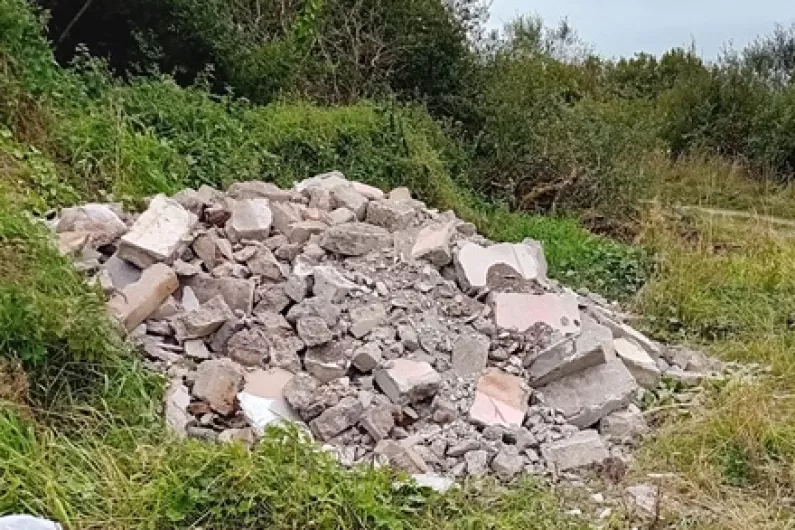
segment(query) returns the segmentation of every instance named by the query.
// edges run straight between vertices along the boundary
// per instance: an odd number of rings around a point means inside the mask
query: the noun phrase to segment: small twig
[[[81,8],[72,19],[56,41],[56,47],[60,46],[65,38],[66,38],[74,26],[84,14],[93,2],[95,0],[87,0]]]

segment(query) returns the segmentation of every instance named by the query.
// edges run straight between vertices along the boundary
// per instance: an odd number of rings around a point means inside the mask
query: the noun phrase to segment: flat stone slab
[[[198,309],[185,312],[173,318],[173,324],[178,339],[183,341],[185,340],[203,338],[215,332],[228,320],[235,317],[221,295],[218,295],[201,305]]]
[[[107,305],[111,313],[120,320],[128,332],[134,329],[159,308],[163,303],[179,286],[179,280],[171,268],[163,264],[156,264],[143,271],[139,281],[128,285],[110,299]]]
[[[489,368],[479,380],[476,390],[474,401],[469,412],[470,420],[476,423],[487,426],[495,425],[510,426],[521,426],[524,420],[530,394],[530,390],[522,378],[514,376],[496,368]]]
[[[527,280],[543,280],[546,276],[547,266],[540,243],[531,240],[520,244],[503,243],[485,247],[469,242],[462,246],[455,256],[454,262],[460,286],[464,290],[475,290],[486,286],[489,269],[496,264],[504,264],[510,267]]]
[[[546,406],[561,410],[569,422],[581,428],[589,427],[612,412],[626,406],[631,400],[638,388],[636,380],[620,360],[614,360],[584,370],[556,381],[540,389]]]
[[[411,253],[412,258],[417,259],[426,259],[434,265],[440,267],[447,265],[452,262],[452,255],[450,247],[451,238],[454,231],[455,223],[452,222],[441,225],[430,225],[425,227],[420,231],[412,248]]]
[[[347,256],[361,256],[377,249],[383,248],[391,244],[392,240],[391,235],[386,229],[366,223],[345,223],[331,227],[325,232],[320,244],[325,250]]]
[[[491,341],[484,335],[477,333],[461,334],[453,344],[452,357],[452,368],[458,376],[465,377],[474,375],[479,376],[486,368]]]
[[[391,366],[385,369],[375,370],[375,380],[385,395],[394,403],[403,405],[412,403],[429,398],[436,394],[441,384],[441,377],[430,364],[424,361],[418,361],[407,359],[397,359],[391,362]]]
[[[416,216],[416,209],[413,203],[409,201],[396,201],[388,199],[383,199],[370,202],[367,207],[366,219],[368,223],[385,228],[391,231],[395,231],[405,229],[409,227]]]
[[[148,208],[138,219],[124,236],[120,239],[117,252],[117,256],[141,268],[145,268],[159,262],[171,263],[183,247],[190,242],[190,235],[198,220],[197,216],[182,207],[178,202],[163,195],[158,195],[152,199]]]
[[[572,294],[557,294],[551,293],[540,295],[520,293],[494,293],[493,302],[496,324],[499,328],[523,332],[539,323],[544,323],[562,335],[579,334],[581,326],[580,315],[577,297]]]
[[[559,471],[564,471],[601,463],[610,456],[609,451],[597,432],[593,430],[585,430],[577,433],[570,438],[541,445],[541,454],[545,460]]]

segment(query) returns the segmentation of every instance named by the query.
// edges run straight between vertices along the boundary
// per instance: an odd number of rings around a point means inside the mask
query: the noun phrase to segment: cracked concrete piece
[[[110,244],[127,232],[127,226],[107,204],[90,203],[81,206],[66,208],[61,211],[56,227],[56,233],[76,232],[86,234],[92,247],[98,247]]]
[[[450,222],[443,225],[433,225],[427,226],[420,231],[417,237],[411,252],[412,259],[426,259],[435,266],[440,267],[447,265],[452,262],[452,254],[450,248],[450,243],[453,232],[454,232],[455,222]]]
[[[621,361],[614,360],[607,363],[595,366],[556,381],[540,389],[546,406],[561,410],[569,422],[581,428],[589,427],[612,412],[622,408],[629,403],[639,387],[634,378]]]
[[[472,333],[468,334],[461,334],[453,344],[452,357],[452,367],[456,374],[461,377],[466,377],[474,375],[480,375],[486,368],[491,341],[484,335],[477,333]]]
[[[475,394],[475,398],[469,412],[470,420],[478,424],[486,426],[497,425],[518,427],[523,423],[528,404],[530,392],[528,387],[522,378],[507,373],[497,368],[489,368],[479,379]]]
[[[392,239],[391,235],[386,229],[366,223],[345,223],[331,227],[324,233],[320,246],[328,251],[347,256],[360,256],[375,250],[391,245]]]
[[[566,471],[601,463],[611,455],[596,430],[583,430],[569,438],[541,445],[541,454],[545,460],[559,471]]]
[[[208,274],[200,274],[193,277],[183,279],[183,285],[190,287],[200,303],[204,303],[220,294],[232,311],[241,311],[247,314],[251,314],[255,287],[254,281],[229,277],[215,278]]]
[[[312,269],[312,273],[314,280],[312,291],[315,296],[329,300],[335,303],[340,303],[350,291],[356,288],[356,284],[348,280],[332,266],[317,266]]]
[[[351,324],[350,331],[353,336],[357,338],[362,338],[375,328],[385,321],[386,317],[386,312],[382,304],[375,303],[364,306],[357,307],[350,310]]]
[[[163,303],[179,286],[179,280],[171,268],[166,265],[158,263],[144,270],[139,281],[130,284],[110,299],[107,306],[111,313],[120,320],[127,331],[132,331],[160,307]]]
[[[382,455],[386,457],[392,467],[401,471],[411,474],[424,474],[430,471],[429,467],[420,455],[410,447],[405,446],[392,440],[382,440],[376,446],[374,452],[378,455]]]
[[[391,231],[403,230],[409,227],[416,216],[416,209],[413,203],[406,201],[395,201],[388,199],[381,199],[383,200],[373,201],[368,204],[367,209],[366,219],[368,223],[385,228]]]
[[[565,339],[551,346],[536,356],[528,356],[529,366],[528,371],[530,383],[534,386],[542,386],[566,376],[596,365],[602,364],[615,357],[615,351],[612,334],[608,328],[598,324],[590,318],[586,318],[583,323],[583,327],[579,336]]]
[[[431,397],[437,393],[441,384],[441,377],[428,362],[416,361],[408,359],[395,359],[388,368],[375,370],[375,380],[383,392],[393,403],[403,405],[417,402]]]
[[[166,423],[178,436],[183,438],[187,436],[187,425],[191,418],[187,410],[191,400],[189,392],[186,386],[179,380],[173,380],[166,391],[165,398],[165,409]]]
[[[494,293],[493,302],[496,324],[499,328],[523,332],[539,323],[544,323],[562,335],[578,334],[581,326],[577,295],[549,293],[541,295],[518,293]]]
[[[174,317],[173,323],[177,338],[181,341],[203,338],[215,332],[228,320],[235,317],[221,295],[219,295],[202,304],[198,309],[185,312]]]
[[[354,213],[357,220],[363,220],[367,211],[368,199],[360,193],[349,183],[348,184],[337,186],[330,190],[331,199],[333,208],[346,208]]]
[[[637,343],[631,339],[623,338],[619,338],[615,340],[615,347],[616,353],[642,387],[649,389],[655,388],[661,379],[662,373],[653,358]]]
[[[360,400],[354,397],[345,397],[336,405],[326,410],[319,416],[310,422],[310,426],[312,430],[321,440],[326,441],[338,435],[344,431],[354,426],[359,420],[364,412],[364,408]]]
[[[270,207],[270,203],[267,199],[261,198],[255,199],[244,199],[234,201],[232,208],[232,213],[230,218],[226,225],[227,234],[234,240],[253,240],[260,241],[264,240],[269,236],[273,219]]]
[[[144,269],[158,262],[171,263],[183,247],[190,242],[190,235],[198,220],[196,215],[186,210],[177,202],[162,195],[158,195],[151,200],[147,210],[143,212],[127,233],[120,240],[116,256]]]
[[[540,244],[531,240],[527,240],[523,243],[517,244],[503,243],[485,247],[469,242],[463,245],[455,255],[454,262],[460,286],[464,290],[474,290],[487,286],[487,280],[489,269],[495,264],[506,264],[527,280],[536,280],[543,281],[546,276],[547,267]]]

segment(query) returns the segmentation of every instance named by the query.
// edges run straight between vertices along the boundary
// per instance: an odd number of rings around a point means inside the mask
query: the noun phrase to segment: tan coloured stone
[[[516,244],[504,243],[483,247],[474,243],[466,243],[455,256],[455,266],[461,288],[465,290],[475,290],[486,286],[489,269],[496,264],[506,264],[527,280],[544,280],[546,276],[547,266],[540,243],[530,240],[524,242]]]
[[[133,330],[157,310],[160,306],[179,286],[178,278],[171,268],[163,264],[156,264],[144,270],[138,282],[130,284],[121,291],[113,296],[108,303],[108,307],[112,314],[118,318],[128,332]]]
[[[245,199],[235,201],[232,208],[232,214],[226,226],[226,230],[231,239],[236,240],[254,240],[261,241],[265,239],[269,236],[273,217],[271,212],[269,200],[260,198],[258,199]]]
[[[523,379],[504,372],[496,368],[489,368],[479,380],[475,395],[475,399],[469,413],[470,419],[476,423],[487,426],[493,425],[512,426],[519,426],[523,423],[528,404],[530,391]]]

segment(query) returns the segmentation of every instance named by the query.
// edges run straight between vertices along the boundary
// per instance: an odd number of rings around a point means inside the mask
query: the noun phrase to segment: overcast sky
[[[731,41],[738,49],[759,35],[770,33],[777,23],[788,26],[795,21],[795,0],[493,0],[490,27],[500,27],[518,14],[537,13],[548,23],[555,23],[565,16],[579,34],[597,53],[607,56],[631,55],[639,51],[660,53],[675,46],[689,45],[694,39],[698,50],[706,58],[715,58],[726,43]]]

